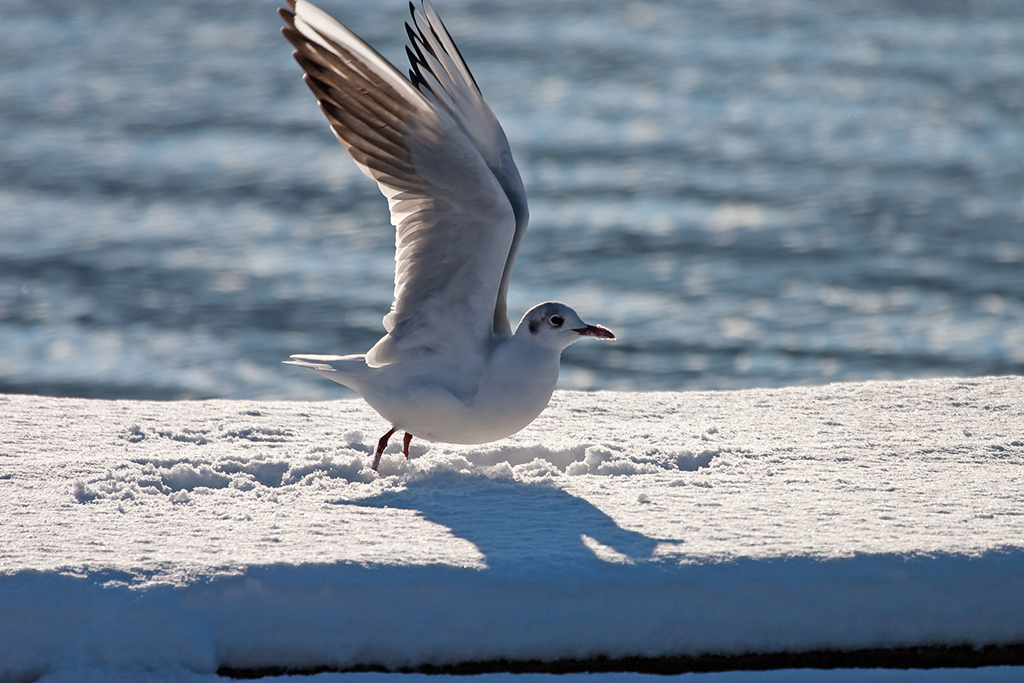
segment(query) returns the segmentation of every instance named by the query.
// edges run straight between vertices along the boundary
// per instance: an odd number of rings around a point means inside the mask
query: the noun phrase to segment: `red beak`
[[[588,325],[584,328],[573,329],[582,336],[590,336],[601,339],[610,339],[614,340],[616,337],[610,330],[602,326],[596,325]]]

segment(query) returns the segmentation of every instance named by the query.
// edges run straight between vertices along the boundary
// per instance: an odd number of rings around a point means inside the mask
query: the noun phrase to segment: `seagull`
[[[346,27],[306,0],[288,0],[289,9],[278,10],[286,25],[281,29],[337,139],[388,200],[396,241],[394,302],[382,322],[387,333],[364,355],[292,355],[285,363],[304,367],[354,390],[392,426],[377,444],[371,468],[376,471],[389,439],[397,431],[404,430],[403,453],[407,459],[413,435],[431,442],[482,444],[508,437],[530,424],[547,406],[556,386],[561,351],[582,338],[615,339],[605,326],[586,324],[574,310],[559,302],[544,302],[527,311],[513,334],[507,314],[506,299],[512,268],[529,220],[525,190],[504,133],[452,39],[429,0],[422,0],[422,11],[410,3],[411,22],[406,23],[410,69],[407,77]]]

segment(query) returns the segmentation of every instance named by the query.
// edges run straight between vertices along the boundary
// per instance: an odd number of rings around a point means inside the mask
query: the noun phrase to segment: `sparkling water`
[[[1024,372],[1024,2],[986,1],[624,0],[435,1],[508,136],[529,194],[532,220],[514,274],[508,307],[514,320],[536,302],[559,299],[620,337],[613,343],[581,342],[563,353],[562,388],[653,389],[737,388],[869,379]],[[359,353],[379,339],[392,294],[394,239],[384,199],[338,146],[292,58],[272,1],[2,1],[0,55],[0,391],[123,398],[254,397],[309,399],[351,395],[343,387],[279,362],[291,353]],[[321,4],[405,71],[405,0],[325,1]]]

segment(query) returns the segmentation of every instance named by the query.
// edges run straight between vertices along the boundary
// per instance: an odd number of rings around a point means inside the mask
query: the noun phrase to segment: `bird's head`
[[[597,325],[589,325],[581,320],[577,313],[566,305],[555,302],[546,302],[532,308],[523,317],[515,333],[517,337],[526,336],[539,345],[560,351],[585,336],[601,339],[615,339],[615,335],[605,327]]]

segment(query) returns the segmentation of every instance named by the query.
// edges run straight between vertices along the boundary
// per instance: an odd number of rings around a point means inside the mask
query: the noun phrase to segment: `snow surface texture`
[[[843,384],[809,388],[683,393],[556,393],[549,410],[520,434],[492,445],[469,447],[415,442],[407,463],[395,443],[382,460],[380,478],[367,468],[374,445],[387,426],[362,402],[139,402],[0,396],[0,681],[112,666],[209,674],[221,667],[385,665],[399,667],[472,661],[717,654],[1024,642],[1024,377]]]

